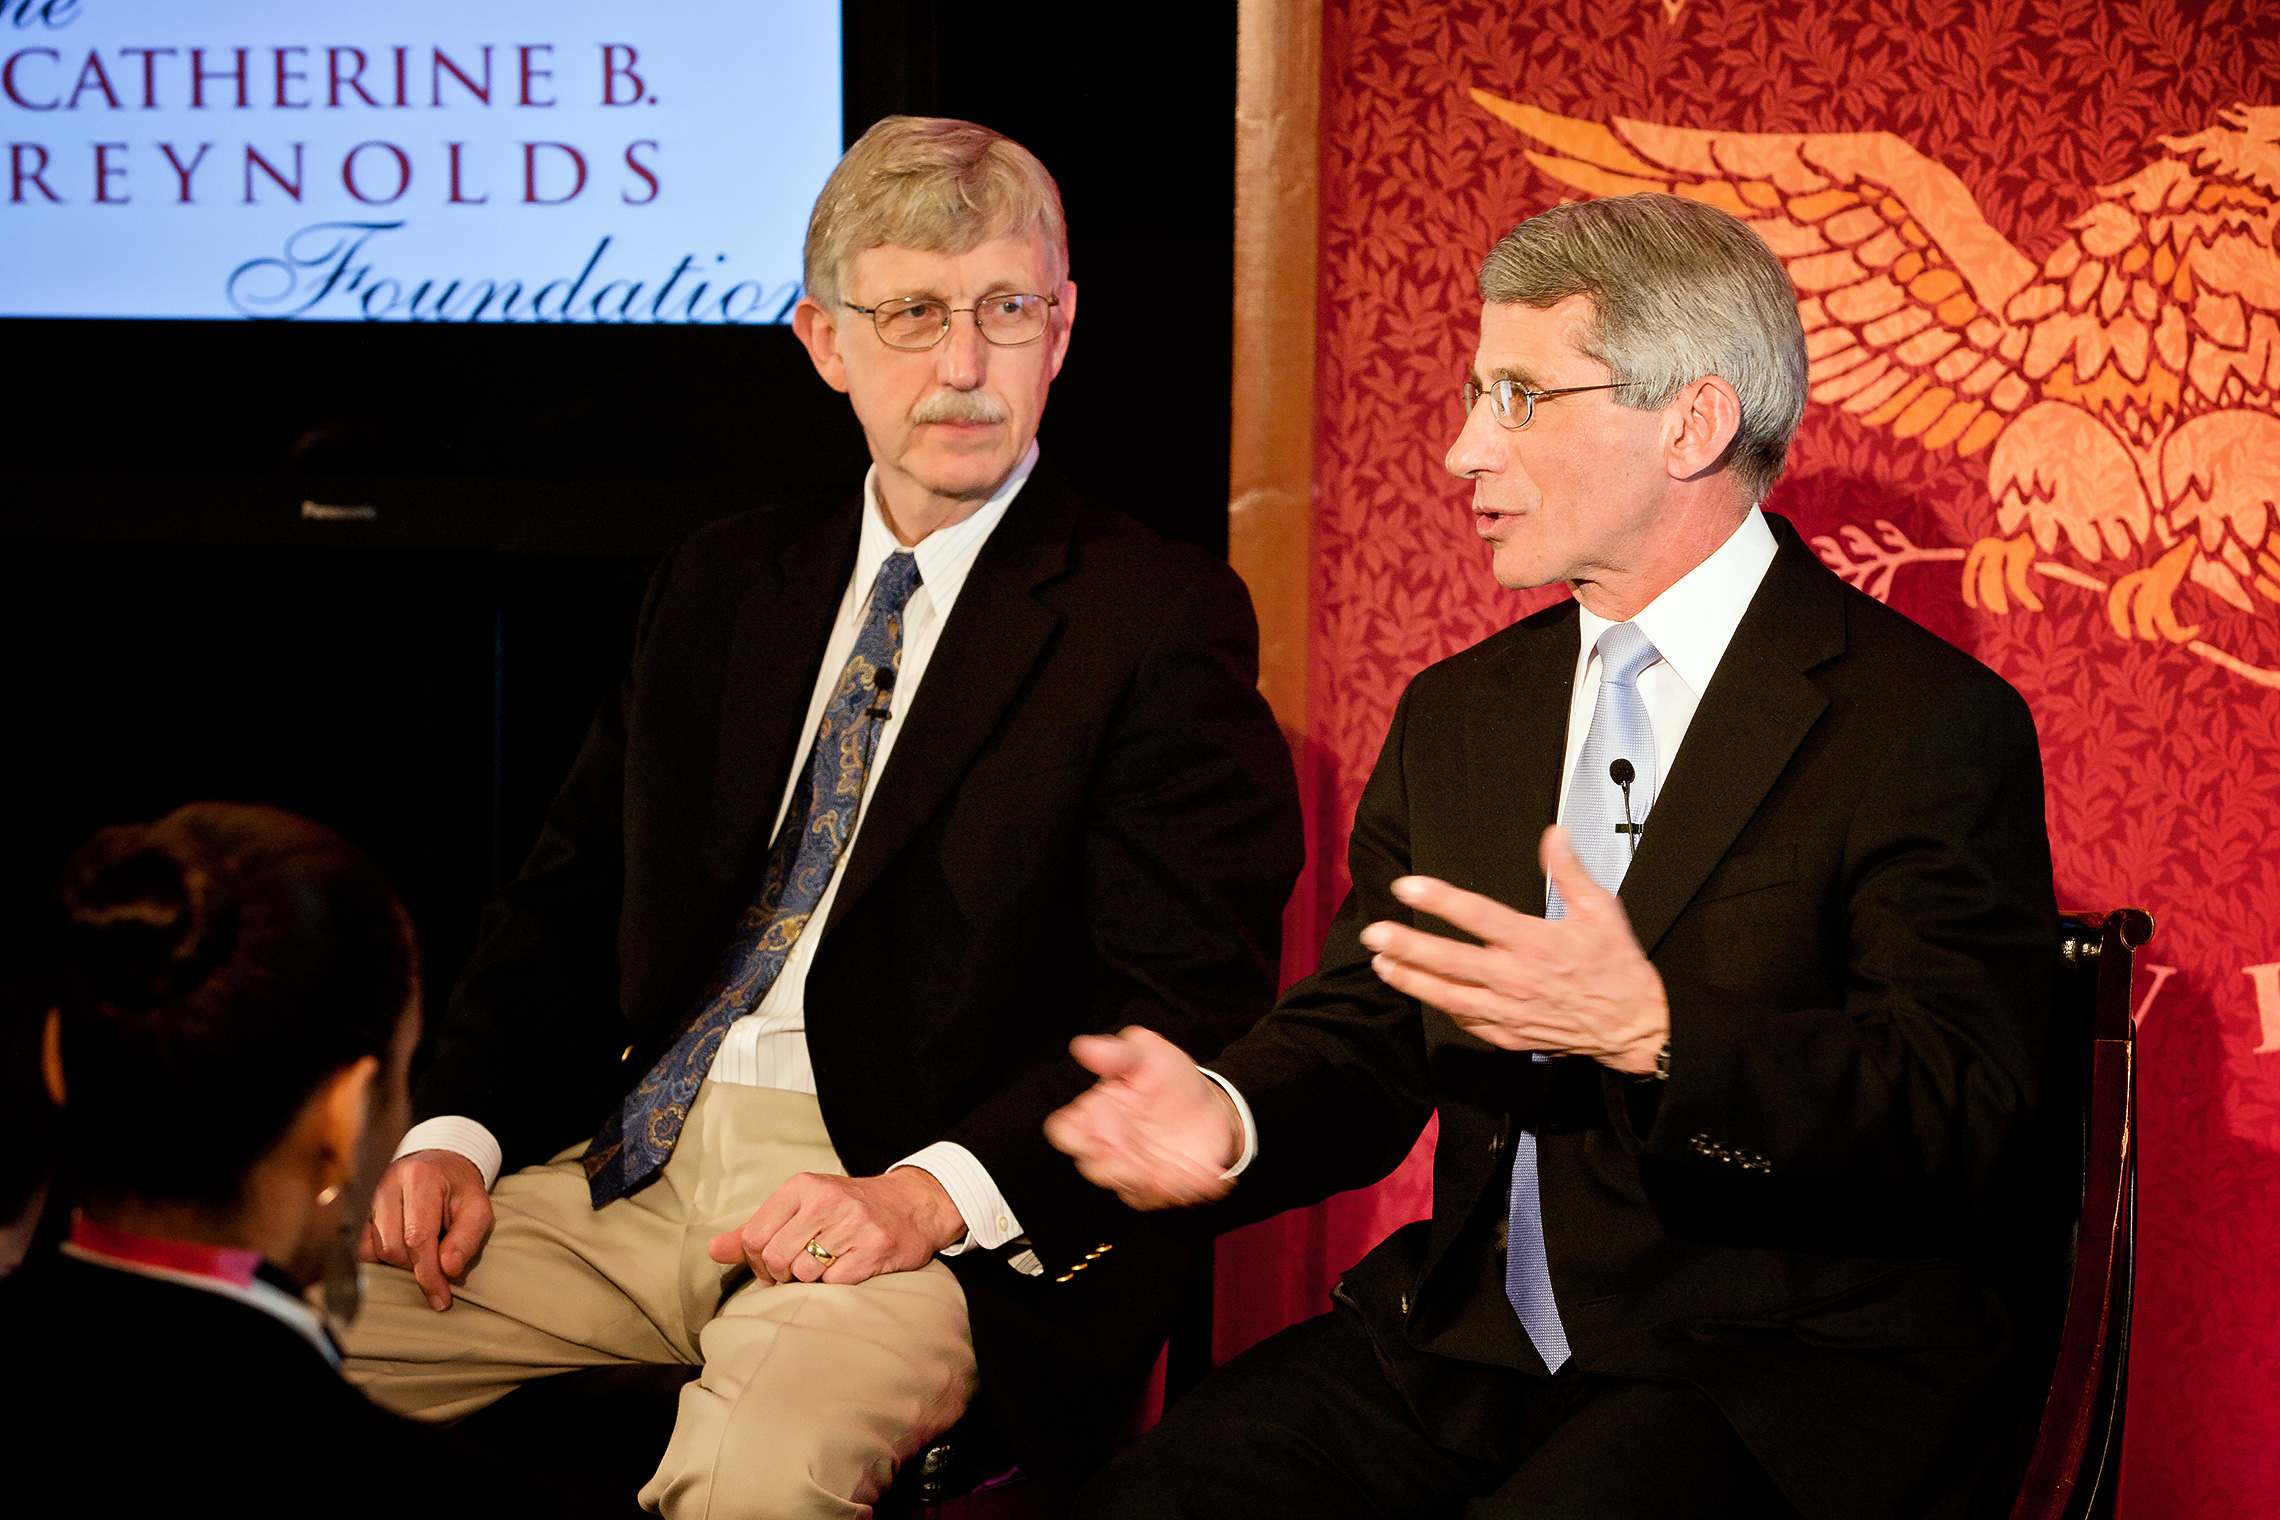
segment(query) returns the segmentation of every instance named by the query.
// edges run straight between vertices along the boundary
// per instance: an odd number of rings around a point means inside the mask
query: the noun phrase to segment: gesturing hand
[[[1564,919],[1543,920],[1429,877],[1403,877],[1391,884],[1398,900],[1475,935],[1483,943],[1473,946],[1386,921],[1372,923],[1360,934],[1362,945],[1376,953],[1372,967],[1388,985],[1448,1013],[1461,1027],[1501,1048],[1581,1054],[1619,1071],[1642,1076],[1654,1070],[1659,1050],[1669,1036],[1668,1004],[1661,978],[1636,940],[1620,900],[1592,880],[1570,848],[1565,831],[1555,825],[1542,836],[1541,860],[1568,907]]]
[[[451,1304],[450,1278],[459,1276],[480,1248],[494,1221],[493,1206],[476,1163],[457,1152],[429,1148],[397,1159],[384,1172],[374,1192],[370,1215],[359,1236],[357,1250],[360,1258],[410,1269],[432,1308],[440,1312]]]
[[[707,1246],[711,1260],[725,1264],[744,1261],[761,1282],[772,1285],[798,1280],[852,1285],[884,1273],[915,1270],[966,1235],[968,1226],[938,1179],[922,1168],[909,1165],[866,1179],[807,1173],[792,1176],[769,1197],[742,1228],[717,1234]],[[811,1239],[835,1258],[827,1264],[806,1249]]]
[[[1232,1103],[1180,1048],[1146,1028],[1130,1027],[1115,1036],[1080,1036],[1070,1044],[1074,1058],[1101,1078],[1092,1088],[1047,1118],[1044,1132],[1052,1144],[1073,1157],[1082,1175],[1138,1210],[1197,1205],[1225,1196],[1233,1184],[1225,1175],[1240,1151],[1240,1123]]]

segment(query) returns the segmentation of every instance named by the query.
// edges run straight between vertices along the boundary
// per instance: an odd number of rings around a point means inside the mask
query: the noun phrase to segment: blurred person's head
[[[1049,387],[1064,362],[1075,312],[1064,214],[1056,184],[1040,162],[1019,144],[977,124],[939,118],[889,117],[876,124],[850,148],[825,184],[812,214],[805,253],[805,295],[794,312],[795,329],[827,383],[848,394],[863,427],[897,533],[910,543],[982,505],[1017,465],[1038,431]]]
[[[99,1222],[130,1231],[255,1249],[304,1283],[319,1277],[348,1220],[357,1220],[408,1116],[407,1067],[418,1034],[416,949],[410,924],[387,881],[359,850],[328,830],[275,808],[200,802],[150,824],[104,828],[74,855],[59,886],[61,946],[45,1061],[83,1211]]]

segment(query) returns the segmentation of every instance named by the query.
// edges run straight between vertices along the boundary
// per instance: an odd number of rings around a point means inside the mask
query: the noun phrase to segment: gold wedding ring
[[[805,1247],[805,1252],[827,1268],[837,1260],[837,1254],[820,1246],[820,1233],[808,1241]]]

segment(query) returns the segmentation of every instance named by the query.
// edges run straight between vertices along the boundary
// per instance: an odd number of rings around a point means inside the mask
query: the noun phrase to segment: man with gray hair
[[[1148,1030],[1077,1042],[1101,1082],[1049,1126],[1092,1179],[1140,1208],[1197,1207],[1224,1228],[1384,1177],[1438,1112],[1433,1209],[1346,1273],[1330,1313],[1269,1340],[1221,1370],[1087,1491],[1093,1517],[1419,1516],[1868,1520],[2006,1510],[2021,1386],[2010,1315],[2031,1333],[2048,1284],[2019,1273],[2009,1203],[2041,1086],[2056,931],[2036,732],[2023,701],[1988,669],[1833,576],[1786,522],[1761,510],[1806,403],[1806,345],[1784,270],[1747,226],[1710,206],[1653,194],[1561,205],[1515,228],[1483,263],[1478,349],[1448,470],[1473,483],[1471,514],[1502,586],[1569,585],[1566,600],[1419,674],[1403,696],[1353,825],[1350,893],[1313,975],[1204,1071]]]
[[[381,1266],[349,1345],[352,1372],[380,1402],[426,1418],[457,1419],[526,1382],[575,1368],[677,1363],[696,1370],[640,1502],[670,1516],[855,1517],[972,1401],[1032,1477],[1065,1485],[1101,1460],[1166,1337],[1189,1247],[1083,1182],[1042,1137],[1043,1120],[1091,1080],[1066,1051],[1072,1035],[1144,1022],[1206,1058],[1272,1001],[1282,909],[1302,856],[1289,754],[1256,687],[1256,629],[1243,587],[1222,562],[1084,502],[1041,455],[1035,436],[1077,309],[1058,189],[1033,155],[968,122],[890,117],[850,148],[816,202],[794,326],[824,381],[849,396],[873,458],[860,492],[716,523],[671,552],[654,576],[622,693],[602,710],[522,874],[496,900],[415,1096],[416,1123],[377,1193],[362,1249]],[[629,1439],[590,1409],[589,1447]]]

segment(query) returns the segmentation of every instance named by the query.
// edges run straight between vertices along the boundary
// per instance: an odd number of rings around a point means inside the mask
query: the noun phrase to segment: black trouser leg
[[[1495,1491],[1464,1508],[1465,1520],[1794,1520],[1794,1514],[1723,1415],[1707,1397],[1692,1387],[1586,1379],[1587,1392],[1574,1412],[1558,1424]]]
[[[1464,1520],[1795,1520],[1791,1511],[1709,1398],[1690,1388],[1627,1382],[1568,1373],[1553,1381],[1519,1383],[1507,1417],[1538,1440],[1518,1466],[1467,1458],[1433,1444],[1384,1370],[1357,1314],[1341,1309],[1272,1337],[1207,1378],[1148,1435],[1097,1476],[1078,1501],[1079,1520]]]
[[[1239,1516],[1249,1520],[1375,1520],[1387,1516],[1454,1516],[1465,1499],[1494,1485],[1497,1471],[1433,1447],[1382,1369],[1358,1316],[1342,1309],[1283,1331],[1217,1370],[1168,1413],[1153,1431],[1099,1474],[1080,1497],[1077,1513],[1084,1520],[1204,1520]]]

